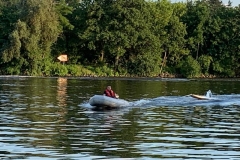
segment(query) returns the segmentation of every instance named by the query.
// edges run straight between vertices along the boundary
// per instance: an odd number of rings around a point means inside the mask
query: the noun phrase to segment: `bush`
[[[68,74],[70,74],[72,76],[89,76],[94,75],[94,73],[86,68],[82,67],[84,66],[78,65],[70,65],[66,67],[68,68]]]
[[[114,70],[110,68],[105,65],[102,66],[90,67],[87,68],[90,70],[98,76],[114,76]]]
[[[198,77],[201,73],[201,69],[200,65],[192,56],[188,56],[185,60],[181,61],[178,68],[179,68],[180,72],[180,74],[184,76],[185,77],[189,78]]]
[[[128,63],[128,70],[129,74],[133,75],[142,76],[154,76],[159,74],[160,66],[159,68],[160,60],[162,60],[158,57],[153,56],[151,53],[147,52],[143,54],[139,54],[136,58],[129,62]]]
[[[14,75],[19,75],[20,73],[20,69],[15,67],[7,67],[6,70],[5,74],[6,74],[9,75],[7,74]]]
[[[76,65],[68,65],[67,67],[68,71],[68,75],[69,74],[73,76],[80,76],[81,74],[80,68]]]
[[[68,72],[66,65],[65,65],[58,63],[54,63],[50,65],[48,69],[50,70],[50,76],[65,76],[69,73]]]
[[[210,65],[213,60],[211,56],[203,55],[199,57],[198,60],[199,63],[202,69],[202,71],[204,74],[208,74],[210,66]]]

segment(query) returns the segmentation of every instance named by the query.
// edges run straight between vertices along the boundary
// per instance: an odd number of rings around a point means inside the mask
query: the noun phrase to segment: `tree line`
[[[235,7],[231,6],[231,0],[226,6],[220,0],[189,0],[186,2],[173,3],[169,0],[148,1],[144,0],[0,0],[0,74],[5,75],[69,76],[160,76],[168,74],[191,78],[192,77],[212,76],[223,77],[238,77],[240,74],[240,7]],[[57,57],[62,54],[68,54],[68,61],[64,64],[58,61]]]

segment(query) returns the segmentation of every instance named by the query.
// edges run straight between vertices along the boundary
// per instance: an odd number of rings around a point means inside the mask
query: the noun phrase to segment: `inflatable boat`
[[[191,97],[201,100],[209,100],[211,98],[209,97],[201,95],[191,94],[190,94]]]
[[[191,97],[201,100],[208,100],[212,97],[212,93],[211,90],[208,90],[205,96],[203,95],[190,94]]]
[[[100,107],[105,107],[116,108],[124,106],[128,106],[129,104],[129,102],[125,100],[121,99],[112,98],[107,96],[101,95],[94,95],[94,96],[90,98],[89,103],[91,106]]]

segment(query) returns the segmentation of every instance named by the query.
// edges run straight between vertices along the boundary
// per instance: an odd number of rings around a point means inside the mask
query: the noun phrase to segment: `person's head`
[[[111,86],[107,86],[107,90],[111,90]]]

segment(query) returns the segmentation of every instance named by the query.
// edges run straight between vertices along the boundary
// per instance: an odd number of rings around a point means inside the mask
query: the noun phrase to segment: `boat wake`
[[[240,106],[240,95],[238,94],[234,95],[217,95],[207,98],[209,99],[204,99],[200,100],[192,97],[190,95],[182,96],[164,96],[146,100],[142,100],[130,103],[134,106],[139,106],[137,107],[146,106],[229,106],[233,105],[236,106]]]
[[[123,107],[142,107],[161,106],[225,106],[240,106],[240,94],[224,95],[215,95],[213,96],[211,91],[209,90],[206,94],[206,95],[201,96],[199,95],[195,95],[198,97],[193,96],[192,94],[184,96],[163,96],[151,99],[142,99],[135,101],[129,101],[129,105]],[[87,108],[92,108],[92,106],[87,102],[80,105],[84,107]]]

